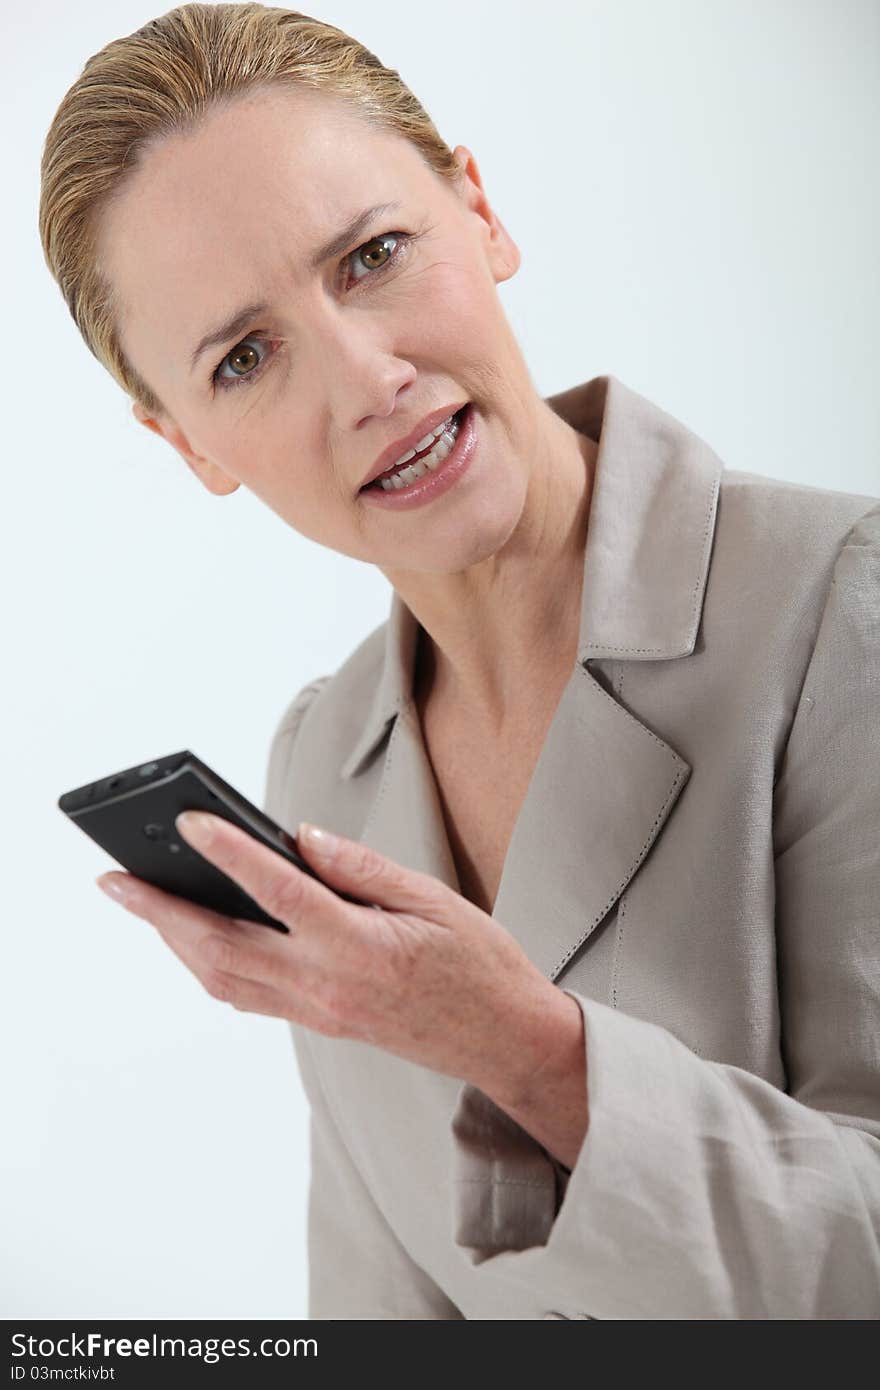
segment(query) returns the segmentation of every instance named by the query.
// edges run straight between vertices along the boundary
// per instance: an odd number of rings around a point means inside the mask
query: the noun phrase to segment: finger
[[[302,930],[319,920],[324,934],[335,923],[345,922],[350,907],[329,888],[239,827],[222,817],[206,813],[186,812],[177,817],[175,825],[185,842],[234,881],[271,916],[285,925],[293,932]]]
[[[204,982],[207,992],[218,1001],[229,1004],[238,1011],[254,1013],[291,1020],[297,1017],[293,1012],[290,998],[271,986],[255,981],[217,971],[209,975]]]
[[[174,894],[169,893],[132,875],[113,873],[97,881],[102,885],[116,884],[126,895],[118,899],[128,911],[155,926],[174,953],[203,982],[208,971],[218,971],[269,984],[287,976],[290,971],[289,949],[285,949],[288,938],[269,928],[243,919],[232,919]]]
[[[328,885],[390,910],[414,912],[436,919],[451,896],[447,885],[435,877],[410,869],[360,841],[353,840],[301,821],[297,834],[297,843],[300,851]]]
[[[329,1037],[343,1036],[341,1023],[333,1009],[322,1004],[319,989],[310,984],[307,972],[292,969],[289,961],[284,961],[276,979],[275,985],[229,973],[205,961],[225,960],[208,948],[197,955],[187,934],[176,936],[160,924],[156,929],[172,950],[211,996],[245,1010],[286,1019]],[[238,925],[238,919],[232,919],[233,929]]]

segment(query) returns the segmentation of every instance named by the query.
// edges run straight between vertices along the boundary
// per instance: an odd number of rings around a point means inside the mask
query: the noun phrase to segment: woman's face
[[[459,145],[460,189],[439,179],[406,140],[373,129],[335,100],[309,91],[259,93],[211,113],[196,133],[155,145],[101,225],[105,267],[121,301],[120,332],[125,353],[166,406],[167,414],[150,421],[136,405],[136,417],[167,438],[210,491],[223,495],[243,484],[302,535],[386,570],[455,572],[493,553],[514,529],[524,506],[541,405],[495,289],[519,268],[519,252],[487,203],[472,155]],[[438,408],[474,402],[477,442],[470,467],[453,487],[425,506],[398,510],[365,503],[360,486],[380,453]],[[375,216],[317,267],[312,255],[367,208],[393,202],[398,206]],[[199,341],[245,305],[262,306],[190,362]]]

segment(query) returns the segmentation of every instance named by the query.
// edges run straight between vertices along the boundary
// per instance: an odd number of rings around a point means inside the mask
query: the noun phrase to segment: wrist
[[[495,1103],[510,1113],[524,1113],[561,1089],[570,1090],[572,1077],[577,1075],[584,1065],[584,1043],[583,1018],[577,1001],[539,974],[538,988],[523,993],[509,1015],[510,1029],[496,1036],[491,1080],[487,1075],[480,1087]]]
[[[516,1035],[506,1039],[507,1052],[523,1062],[515,1078],[508,1072],[509,1081],[480,1086],[489,1097],[544,1148],[550,1159],[570,1173],[576,1163],[588,1129],[587,1065],[583,1015],[577,1001],[542,978],[549,990],[538,1013],[523,1011],[513,1023]],[[523,1047],[523,1037],[530,1038],[530,1047]],[[505,1041],[499,1041],[500,1050],[505,1050]]]

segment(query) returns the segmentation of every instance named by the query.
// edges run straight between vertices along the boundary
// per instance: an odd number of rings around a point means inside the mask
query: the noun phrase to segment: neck
[[[545,446],[539,450],[520,520],[504,546],[485,560],[465,570],[440,576],[409,571],[388,576],[423,630],[416,655],[416,700],[435,701],[464,712],[482,727],[499,729],[567,678],[576,660],[580,621],[585,547],[597,445],[547,408]]]

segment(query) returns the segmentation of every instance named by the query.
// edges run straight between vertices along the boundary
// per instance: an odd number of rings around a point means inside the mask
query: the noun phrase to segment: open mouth
[[[396,465],[363,487],[360,491],[403,491],[421,478],[439,469],[454,448],[464,416],[470,405],[470,401],[451,417],[451,422],[447,429],[426,448],[402,465]]]

